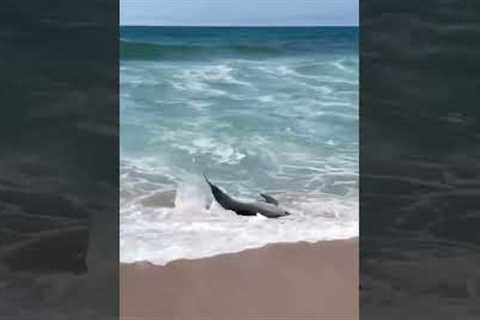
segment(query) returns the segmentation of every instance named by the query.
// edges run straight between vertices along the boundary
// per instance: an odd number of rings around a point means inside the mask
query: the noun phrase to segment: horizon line
[[[298,28],[305,27],[359,27],[359,24],[337,24],[319,25],[315,24],[309,25],[256,25],[225,25],[211,24],[213,25],[205,24],[194,25],[172,24],[119,24],[119,27],[267,27],[265,28],[272,27],[279,27],[277,28],[286,27],[300,27]]]

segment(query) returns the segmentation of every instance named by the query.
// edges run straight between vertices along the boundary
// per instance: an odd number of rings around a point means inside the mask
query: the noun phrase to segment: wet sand
[[[235,320],[262,319],[342,319],[358,319],[358,239],[352,240],[324,241],[314,243],[274,244],[233,254],[226,254],[213,257],[193,260],[178,260],[163,266],[156,266],[148,263],[122,264],[120,272],[120,305],[122,319],[190,320],[203,319]]]

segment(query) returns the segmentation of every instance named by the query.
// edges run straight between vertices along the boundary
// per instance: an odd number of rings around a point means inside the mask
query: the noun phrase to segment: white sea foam
[[[175,207],[165,207],[168,201],[159,201],[156,206],[142,205],[145,195],[135,196],[123,202],[121,208],[121,241],[120,245],[121,261],[130,262],[145,260],[162,265],[177,259],[206,257],[223,253],[236,252],[249,248],[259,247],[272,242],[316,241],[333,239],[350,238],[358,235],[358,212],[356,195],[340,196],[318,193],[281,193],[275,195],[293,214],[287,218],[272,220],[261,216],[251,217],[242,217],[223,209],[212,200],[206,185],[199,179],[179,184],[174,202]],[[122,190],[135,187],[122,179]]]
[[[213,61],[121,61],[121,187],[120,244],[121,262],[148,260],[159,265],[183,258],[198,258],[257,247],[274,242],[314,241],[358,236],[358,72],[355,58],[324,55],[319,57],[294,57],[259,60],[237,59],[217,59]],[[211,195],[201,177],[203,170],[215,182],[233,196],[253,200],[262,192],[273,193],[293,214],[281,219],[267,219],[263,217],[241,217],[223,209],[211,199]]]

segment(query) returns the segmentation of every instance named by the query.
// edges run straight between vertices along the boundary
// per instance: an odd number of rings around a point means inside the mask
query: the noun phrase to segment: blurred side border
[[[4,0],[0,5],[0,91],[1,103],[0,130],[0,318],[32,319],[118,319],[118,203],[119,198],[118,143],[118,0],[56,1],[20,1]]]
[[[480,48],[480,2],[471,0],[420,1],[360,0],[360,9],[360,237],[361,319],[478,319],[480,315],[480,197]]]

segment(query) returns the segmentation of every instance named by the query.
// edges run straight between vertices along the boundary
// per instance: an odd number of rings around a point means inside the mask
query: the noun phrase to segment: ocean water
[[[197,258],[238,251],[277,242],[312,241],[349,238],[358,236],[358,67],[357,28],[200,28],[122,27],[120,51],[120,133],[121,179],[120,256],[122,262],[147,261],[161,265],[180,258]],[[214,202],[202,177],[202,172],[233,197],[256,200],[260,192],[273,194],[293,215],[280,219],[267,219],[261,216],[243,217],[224,210]]]

